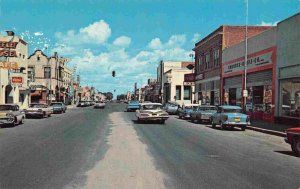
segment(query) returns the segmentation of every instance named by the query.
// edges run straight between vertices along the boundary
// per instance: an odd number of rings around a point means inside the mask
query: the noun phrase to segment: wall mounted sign
[[[247,63],[247,69],[249,69],[253,68],[267,65],[272,64],[272,60],[271,57],[273,52],[269,52],[264,54],[250,58],[248,58]],[[238,61],[236,62],[235,62],[225,65],[223,71],[224,74],[227,74],[244,70],[244,62],[246,61]]]
[[[200,80],[204,79],[204,74],[200,73],[202,74],[198,74],[195,78],[195,80]]]
[[[23,82],[23,78],[21,77],[12,77],[11,82],[14,84],[22,84]]]
[[[18,63],[14,62],[0,62],[0,68],[7,69],[18,69],[19,68]]]

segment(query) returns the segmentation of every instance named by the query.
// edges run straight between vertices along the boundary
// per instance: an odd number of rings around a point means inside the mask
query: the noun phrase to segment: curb
[[[247,126],[247,129],[256,131],[268,134],[277,136],[281,137],[285,137],[287,135],[283,132],[277,131],[264,129],[256,127],[251,126]]]

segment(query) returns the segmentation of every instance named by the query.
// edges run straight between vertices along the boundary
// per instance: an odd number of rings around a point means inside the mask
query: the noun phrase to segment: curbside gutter
[[[287,135],[283,132],[277,131],[264,129],[262,128],[250,126],[247,126],[247,129],[256,131],[264,133],[273,135],[281,137],[285,137]]]

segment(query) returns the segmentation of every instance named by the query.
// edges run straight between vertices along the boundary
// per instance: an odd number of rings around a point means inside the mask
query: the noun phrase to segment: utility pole
[[[244,69],[244,89],[242,93],[243,93],[244,103],[243,102],[244,107],[242,108],[244,108],[244,112],[246,112],[246,106],[248,94],[247,87],[247,62],[248,46],[248,38],[247,40],[248,36],[248,0],[246,0],[246,16],[245,33],[245,52]]]

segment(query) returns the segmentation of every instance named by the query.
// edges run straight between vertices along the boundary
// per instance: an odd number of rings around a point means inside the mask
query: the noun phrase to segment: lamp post
[[[243,106],[245,113],[246,111],[246,106],[248,94],[247,87],[247,61],[248,47],[248,43],[247,45],[248,41],[247,37],[248,35],[248,0],[246,0],[246,15],[245,32],[245,51],[244,68],[244,88],[242,93],[244,100],[244,104],[243,102],[244,108]]]

